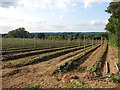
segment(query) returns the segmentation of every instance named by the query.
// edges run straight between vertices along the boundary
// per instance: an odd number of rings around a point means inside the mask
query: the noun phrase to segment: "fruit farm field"
[[[2,84],[3,88],[117,88],[115,87],[120,88],[119,85],[120,79],[119,81],[120,75],[119,71],[120,69],[120,63],[119,63],[117,55],[118,51],[117,49],[110,46],[107,41],[99,40],[100,41],[92,40],[87,40],[83,41],[77,40],[72,41],[62,40],[56,41],[58,40],[51,40],[29,39],[22,39],[6,38],[2,38],[2,49],[1,47],[2,55],[1,54],[2,58],[1,57],[2,63]],[[113,76],[110,78],[98,79],[94,79],[97,77],[103,77],[108,75],[109,75]]]

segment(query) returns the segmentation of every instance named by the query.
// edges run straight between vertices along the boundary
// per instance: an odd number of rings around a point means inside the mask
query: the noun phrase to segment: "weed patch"
[[[25,87],[27,88],[39,88],[39,85],[37,84],[31,84],[27,86]]]
[[[82,72],[81,73],[85,71],[87,67],[86,66],[81,66],[78,70],[80,71],[78,72]]]
[[[116,83],[120,83],[120,78],[115,78],[114,76],[110,78],[109,81]]]

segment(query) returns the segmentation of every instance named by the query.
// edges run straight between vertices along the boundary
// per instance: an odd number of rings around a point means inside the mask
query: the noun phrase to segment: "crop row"
[[[81,53],[81,55],[71,59],[70,60],[66,62],[57,69],[56,71],[61,72],[70,71],[74,69],[75,69],[76,65],[77,67],[78,65],[77,61],[81,59],[87,55],[91,52],[95,50],[99,47],[100,47],[100,45],[96,45],[98,46],[95,46],[85,51],[87,52],[83,53],[85,52]]]
[[[63,48],[58,48],[48,49],[40,50],[27,52],[24,52],[16,54],[3,56],[3,60],[2,58],[3,61],[16,59],[26,57],[27,56],[40,54],[49,52],[61,50],[66,49],[64,50],[71,48],[75,48],[73,47],[61,47]],[[78,46],[77,48],[79,48]],[[75,47],[76,47],[76,46],[75,45]]]
[[[83,43],[75,44],[77,43],[73,44],[70,44],[72,45],[65,43],[67,44],[59,45],[54,46],[56,45],[51,46],[47,45],[46,46],[47,42],[44,46],[43,48],[42,45],[39,45],[39,47],[37,47],[33,45],[29,47],[30,46],[26,47],[18,47],[14,48],[16,47],[12,48],[4,48],[2,47],[1,51],[5,52],[10,51],[24,50],[31,49],[29,48],[36,49],[42,49],[40,50],[45,49],[56,48],[60,47],[71,46],[76,46],[74,45],[78,46]],[[89,42],[88,41],[88,43],[89,43]]]
[[[38,48],[42,49],[56,47],[56,48],[59,47],[63,47],[67,45],[67,46],[72,45],[70,46],[76,45],[80,45],[78,44],[82,43],[82,39],[81,41],[79,40],[74,40],[76,41],[72,40],[74,41],[66,40],[48,40],[34,39],[27,39],[13,38],[2,38],[2,51],[7,51],[14,50],[32,48]],[[88,42],[87,40],[86,43]]]
[[[101,75],[102,73],[101,72],[104,66],[106,53],[107,53],[108,46],[107,43],[102,47],[104,48],[100,51],[102,51],[96,62],[89,70],[91,72],[96,72],[98,74],[96,75]]]
[[[38,50],[42,50],[44,49],[36,48],[31,48],[29,49],[24,49],[16,50],[6,51],[2,51],[2,55],[5,55],[15,53],[25,52]],[[73,45],[75,46],[70,46],[62,47],[54,48],[54,47],[50,49],[59,49],[57,48],[63,49],[68,48],[77,47],[78,45]],[[46,48],[43,50],[45,50],[50,48]],[[79,45],[80,46],[82,46],[82,44]]]
[[[81,49],[82,49],[85,47],[84,46],[78,47],[68,49],[64,50],[66,49],[62,50],[49,53],[46,53],[34,58],[32,58],[23,62],[20,62],[16,65],[15,66],[17,67],[29,65],[34,64],[48,60],[54,58],[68,53],[74,51]],[[92,46],[90,45],[86,45],[86,47]]]

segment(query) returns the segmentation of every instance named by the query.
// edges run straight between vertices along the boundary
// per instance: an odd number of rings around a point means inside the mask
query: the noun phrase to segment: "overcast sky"
[[[13,30],[20,27],[25,27],[26,30],[30,32],[103,32],[105,31],[104,28],[106,24],[108,21],[107,20],[110,16],[109,14],[105,12],[105,10],[109,4],[111,0],[100,0],[98,3],[98,0],[0,0],[0,33],[6,33],[11,30]]]

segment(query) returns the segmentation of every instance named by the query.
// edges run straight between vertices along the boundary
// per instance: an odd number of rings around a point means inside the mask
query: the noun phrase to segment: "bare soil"
[[[114,73],[118,72],[118,70],[116,66],[117,62],[118,64],[118,59],[116,53],[118,51],[114,50],[116,49],[110,46],[108,48],[108,52],[106,60],[106,64],[107,62],[109,65],[108,70],[109,68],[109,73]],[[103,73],[104,75],[108,74],[106,73],[107,67],[106,66],[107,64],[106,65],[105,63],[104,67],[103,71],[104,69]],[[116,51],[116,52],[115,53],[115,51]]]
[[[78,51],[71,52],[67,54],[51,59],[47,61],[32,65],[22,67],[18,68],[4,68],[3,71],[2,77],[3,83],[2,81],[3,87],[4,88],[24,88],[28,86],[29,85],[37,84],[41,88],[71,88],[71,87],[73,84],[75,88],[76,86],[76,85],[81,87],[102,88],[115,88],[119,86],[119,84],[117,83],[108,82],[108,80],[106,79],[95,80],[91,80],[89,77],[91,74],[86,71],[87,72],[82,72],[82,73],[77,70],[77,69],[73,71],[65,73],[52,74],[56,68],[57,68],[62,64],[71,59],[82,54],[80,53],[84,50],[76,50]],[[103,49],[103,45],[96,50],[91,53],[91,55],[79,66],[87,66],[87,68],[91,67],[96,61],[96,59],[100,54],[100,53]],[[108,55],[111,50],[109,46],[108,50],[107,59],[108,61]],[[111,63],[109,64],[112,64],[112,60]],[[88,49],[90,48],[89,46]],[[112,66],[111,67],[112,69]],[[86,78],[87,77],[89,78]]]

